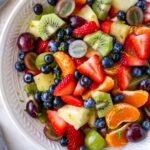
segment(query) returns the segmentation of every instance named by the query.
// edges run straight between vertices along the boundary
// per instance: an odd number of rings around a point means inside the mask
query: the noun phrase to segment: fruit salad
[[[19,35],[17,45],[19,50],[18,58],[15,64],[15,67],[18,73],[23,72],[24,90],[30,99],[26,104],[26,112],[34,119],[38,120],[45,125],[43,132],[48,139],[54,141],[58,141],[61,145],[69,150],[102,150],[106,147],[121,147],[125,145],[129,142],[137,142],[145,139],[150,128],[150,36],[150,2],[143,0],[48,0],[47,6],[37,3],[33,7],[34,18],[28,24],[29,30]]]

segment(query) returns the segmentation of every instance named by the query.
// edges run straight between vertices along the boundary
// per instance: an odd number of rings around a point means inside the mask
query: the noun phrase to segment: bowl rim
[[[20,0],[15,7],[12,12],[9,16],[7,20],[0,36],[0,43],[1,47],[0,56],[0,101],[1,101],[3,106],[6,111],[8,116],[18,130],[21,134],[30,144],[37,149],[42,150],[46,150],[45,148],[33,139],[27,134],[25,132],[21,125],[19,124],[13,113],[11,113],[11,109],[9,109],[8,105],[9,105],[7,101],[4,101],[7,99],[5,95],[5,91],[3,87],[4,83],[3,85],[2,74],[1,76],[2,72],[2,64],[1,60],[2,61],[4,45],[7,33],[8,33],[11,26],[11,24],[17,14],[19,10],[28,0]]]

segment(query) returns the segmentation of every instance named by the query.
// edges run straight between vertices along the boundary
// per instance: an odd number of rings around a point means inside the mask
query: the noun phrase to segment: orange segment
[[[132,33],[133,33],[137,35],[145,34],[146,33],[150,33],[150,28],[145,26],[140,26],[142,27],[133,27],[132,29]]]
[[[129,123],[125,125],[119,129],[116,130],[111,132],[110,133],[106,135],[106,141],[108,144],[109,145],[113,147],[119,147],[124,146],[128,142],[126,138],[126,130],[128,129]]]
[[[140,107],[144,105],[148,100],[149,93],[145,91],[141,90],[137,90],[135,91],[122,91],[122,93],[124,96],[123,102],[130,104],[136,107]]]
[[[61,68],[63,77],[64,77],[69,74],[73,74],[75,69],[76,69],[76,67],[73,61],[70,56],[63,52],[56,52],[54,55],[55,60],[59,66]]]
[[[117,104],[112,107],[107,113],[105,117],[106,117],[107,126],[111,129],[115,129],[116,128],[120,125],[125,122],[134,122],[139,119],[140,115],[140,111],[135,107],[131,105],[124,103],[119,103],[121,104]]]

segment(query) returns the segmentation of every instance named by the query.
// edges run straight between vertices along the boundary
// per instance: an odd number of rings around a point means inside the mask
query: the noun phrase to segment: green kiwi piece
[[[32,95],[35,94],[38,90],[36,85],[33,81],[33,83],[27,84],[24,86],[24,90],[28,95]]]
[[[72,14],[75,8],[75,1],[73,0],[62,0],[58,2],[55,8],[55,13],[62,18],[66,18]]]
[[[126,19],[129,25],[134,25],[132,26],[136,25],[135,26],[142,24],[144,17],[144,15],[142,9],[136,6],[131,7],[127,12],[126,15]]]
[[[105,56],[106,56],[112,51],[113,45],[113,38],[110,36],[106,34],[102,34],[98,40],[97,40],[93,46],[93,49],[95,49],[99,51],[100,55],[104,57]]]
[[[111,108],[112,108],[113,105],[112,100],[110,94],[104,92],[98,91],[96,91],[92,93],[92,97],[96,103],[96,108],[98,116],[99,118],[100,116],[100,118],[105,116],[106,112]]]
[[[42,17],[40,21],[38,28],[39,28],[39,34],[42,39],[45,40],[49,39],[58,29],[65,25],[65,22],[55,14],[53,13],[51,14],[50,14],[42,16]]]
[[[92,7],[98,18],[98,19],[103,20],[105,20],[111,7],[111,0],[106,0],[106,3],[105,0],[95,0],[92,6]]]

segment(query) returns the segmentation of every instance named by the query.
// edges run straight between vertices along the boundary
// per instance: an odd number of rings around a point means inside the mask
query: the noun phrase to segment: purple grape
[[[26,110],[31,117],[36,118],[37,118],[37,114],[38,110],[36,106],[32,100],[30,100],[26,105]]]
[[[107,128],[105,127],[100,129],[99,128],[99,132],[101,135],[102,137],[103,135],[104,139],[107,133]]]
[[[141,82],[139,85],[139,89],[148,91],[149,93],[150,91],[150,78],[146,79],[142,81]]]
[[[144,139],[146,136],[146,131],[142,128],[140,124],[136,123],[135,123],[131,125],[128,129],[126,133],[126,137],[129,142],[137,142]]]
[[[18,38],[17,44],[19,49],[25,52],[28,52],[33,50],[35,46],[35,40],[34,36],[30,33],[26,32],[27,33],[22,33]]]
[[[70,23],[72,27],[76,28],[81,26],[85,24],[87,21],[84,19],[78,16],[72,16],[70,19]]]

